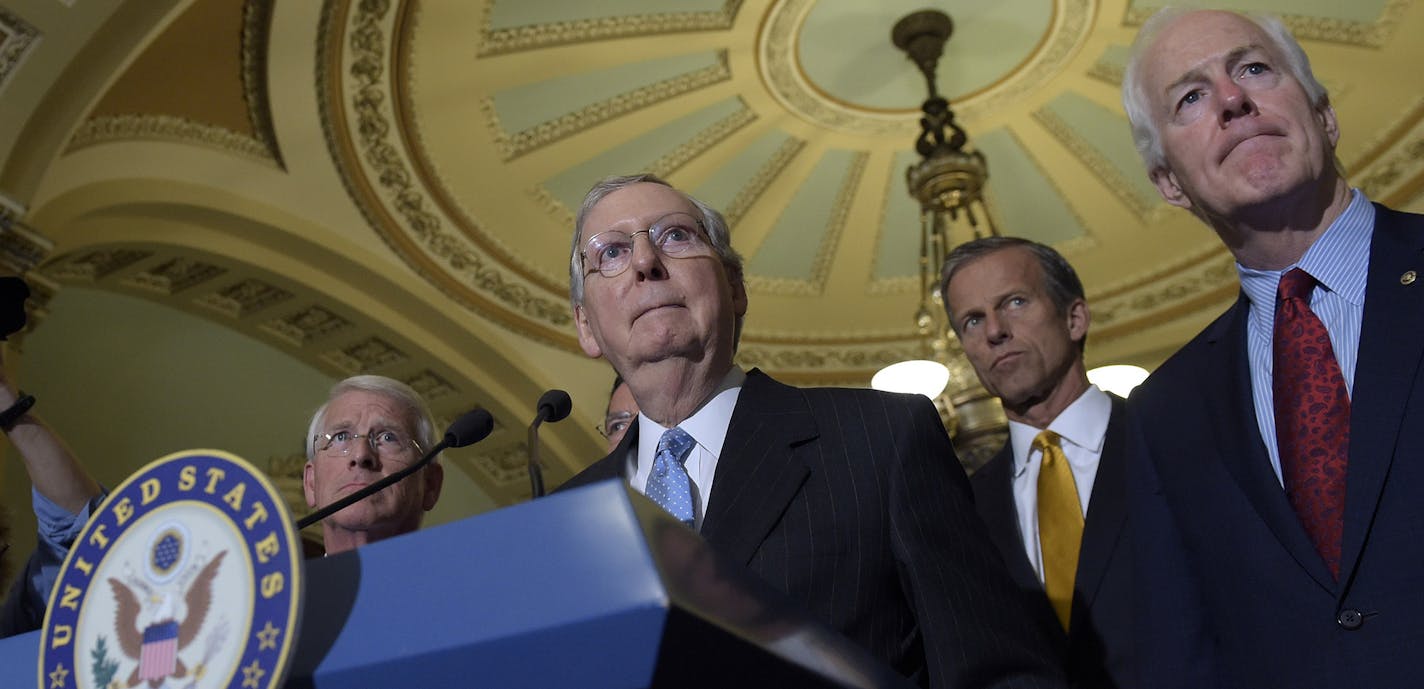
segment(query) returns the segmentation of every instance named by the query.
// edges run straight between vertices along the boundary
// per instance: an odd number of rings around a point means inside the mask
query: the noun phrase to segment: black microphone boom
[[[542,497],[545,493],[541,468],[538,435],[538,427],[544,422],[557,422],[567,418],[572,408],[572,402],[568,393],[562,390],[552,389],[545,392],[538,401],[536,415],[529,428],[527,440],[528,452],[528,468],[531,486],[531,499]]]
[[[296,526],[299,531],[403,479],[427,465],[444,449],[464,447],[478,442],[488,436],[493,429],[494,422],[489,412],[479,407],[458,417],[447,429],[441,442],[427,452],[421,459],[407,467],[366,486],[298,520]]]

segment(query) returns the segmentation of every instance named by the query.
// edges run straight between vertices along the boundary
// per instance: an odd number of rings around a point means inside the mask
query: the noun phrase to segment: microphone
[[[297,521],[296,526],[299,531],[401,480],[430,463],[443,450],[471,445],[487,437],[493,431],[494,421],[489,412],[481,408],[475,408],[457,418],[447,429],[442,440],[416,462],[358,490]]]
[[[528,430],[527,442],[528,454],[528,469],[531,486],[531,499],[541,498],[545,493],[541,468],[538,435],[538,427],[546,421],[551,423],[560,421],[568,417],[572,409],[572,402],[568,393],[562,390],[552,389],[543,393],[538,401],[536,415]]]

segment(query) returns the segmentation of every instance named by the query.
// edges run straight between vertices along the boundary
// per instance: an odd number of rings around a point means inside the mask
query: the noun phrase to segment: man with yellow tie
[[[971,478],[976,504],[1016,583],[1040,601],[1039,618],[1059,641],[1065,669],[1073,686],[1121,688],[1133,686],[1130,589],[1130,556],[1125,527],[1125,402],[1089,384],[1083,357],[1090,317],[1081,282],[1070,264],[1051,247],[1020,238],[987,237],[954,248],[943,265],[941,288],[950,322],[985,389],[1000,398],[1010,425],[1010,437],[1004,448]]]

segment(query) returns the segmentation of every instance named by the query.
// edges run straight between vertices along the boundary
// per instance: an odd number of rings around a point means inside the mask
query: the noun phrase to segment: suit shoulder
[[[1212,347],[1231,344],[1222,342],[1234,331],[1237,319],[1244,318],[1246,310],[1245,303],[1242,297],[1166,360],[1140,385],[1131,393],[1130,402],[1134,409],[1164,401],[1170,404],[1184,385],[1192,385],[1205,374],[1208,353]]]

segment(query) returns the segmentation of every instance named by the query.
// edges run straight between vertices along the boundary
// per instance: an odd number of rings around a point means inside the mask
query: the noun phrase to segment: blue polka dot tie
[[[646,495],[664,509],[690,527],[695,523],[690,482],[684,463],[695,442],[693,438],[680,428],[675,427],[665,432],[659,439],[651,473],[646,486]]]

